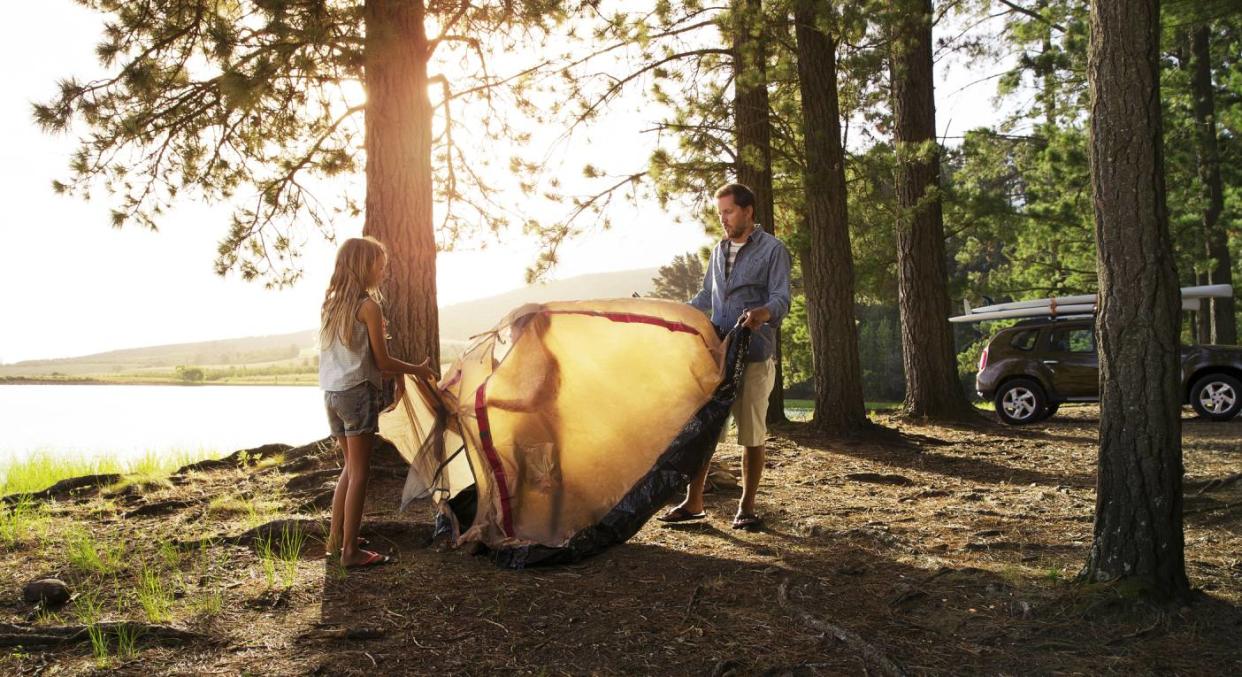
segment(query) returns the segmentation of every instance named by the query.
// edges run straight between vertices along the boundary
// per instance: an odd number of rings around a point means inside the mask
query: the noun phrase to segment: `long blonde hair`
[[[347,347],[355,349],[353,328],[359,304],[363,296],[368,296],[378,304],[382,302],[382,295],[377,286],[371,285],[370,277],[377,261],[387,261],[387,252],[383,244],[369,236],[347,239],[338,250],[334,271],[327,289],[321,311],[320,347],[327,348],[334,337]]]

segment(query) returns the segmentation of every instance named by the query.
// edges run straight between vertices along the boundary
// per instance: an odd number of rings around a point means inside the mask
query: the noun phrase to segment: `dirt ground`
[[[327,516],[320,507],[337,459],[328,445],[255,451],[241,465],[234,460],[175,476],[172,483],[144,489],[88,489],[49,504],[32,533],[0,552],[0,623],[14,633],[79,623],[81,596],[55,612],[39,612],[21,601],[22,585],[36,578],[55,575],[103,606],[99,621],[150,621],[138,601],[139,571],[159,570],[173,593],[168,618],[139,635],[133,655],[109,655],[105,668],[85,641],[3,648],[2,674],[641,674],[764,675],[861,674],[1242,674],[1242,482],[1235,481],[1242,470],[1242,421],[1220,424],[1184,419],[1187,568],[1197,599],[1183,608],[1149,606],[1114,587],[1075,584],[1091,541],[1097,409],[1067,406],[1053,421],[1027,428],[918,426],[883,414],[874,420],[899,434],[853,441],[823,440],[801,423],[774,429],[760,500],[766,528],[753,534],[728,528],[739,492],[726,488],[708,495],[708,522],[676,528],[649,523],[631,542],[575,566],[502,571],[485,558],[429,547],[429,508],[395,513],[404,472],[395,458],[377,458],[364,532],[378,549],[398,556],[398,564],[346,575],[311,540],[285,581],[265,574],[253,534],[276,533],[269,520],[317,534]],[[115,547],[119,562],[112,572],[85,571],[66,557],[73,522]],[[736,472],[740,448],[723,445],[716,457]],[[194,633],[180,638],[162,634],[169,627]]]

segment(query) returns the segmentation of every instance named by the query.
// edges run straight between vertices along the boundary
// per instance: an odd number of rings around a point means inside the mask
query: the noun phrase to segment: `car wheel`
[[[1192,406],[1200,416],[1217,421],[1227,421],[1234,417],[1242,406],[1242,382],[1231,376],[1224,374],[1210,374],[1198,380],[1192,388],[1190,398]]]
[[[1055,415],[1059,409],[1059,403],[1049,403],[1045,406],[1044,410],[1037,420],[1038,421],[1043,421],[1048,419]]]
[[[995,409],[1002,422],[1012,425],[1020,425],[1038,422],[1047,409],[1046,397],[1042,387],[1034,381],[1027,379],[1015,379],[1004,384],[997,392],[994,399]]]

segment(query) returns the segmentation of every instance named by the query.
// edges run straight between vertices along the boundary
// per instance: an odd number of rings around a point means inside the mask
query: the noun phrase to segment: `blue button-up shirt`
[[[712,324],[726,332],[735,326],[744,311],[762,306],[768,309],[772,317],[753,334],[748,355],[748,361],[762,361],[772,356],[775,336],[773,328],[778,327],[790,308],[790,255],[782,242],[756,225],[746,243],[739,250],[727,280],[725,274],[727,237],[713,248],[701,290],[688,303],[705,312],[710,312]]]

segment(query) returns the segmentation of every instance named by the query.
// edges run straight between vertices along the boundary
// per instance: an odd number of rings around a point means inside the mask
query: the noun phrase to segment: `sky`
[[[102,74],[93,54],[102,26],[102,16],[69,0],[42,0],[8,7],[7,20],[0,25],[0,63],[6,63],[0,107],[0,308],[0,363],[88,354],[122,348],[291,332],[313,328],[335,253],[334,245],[311,238],[303,249],[304,278],[293,287],[275,291],[234,276],[218,277],[212,269],[216,243],[225,233],[229,208],[184,200],[162,220],[159,233],[132,227],[117,230],[109,227],[110,198],[100,189],[91,202],[53,194],[50,181],[68,176],[68,160],[77,143],[73,136],[44,134],[31,121],[30,102],[50,99],[57,79],[71,75],[86,79]],[[589,273],[657,267],[713,241],[700,224],[650,205],[620,204],[610,208],[613,228],[565,244],[551,277],[563,279]],[[436,263],[440,306],[497,294],[524,285],[524,272],[538,254],[532,241],[518,233],[507,233],[485,250],[441,253]],[[634,166],[652,150],[639,131],[650,121],[638,92],[621,103],[603,126],[575,136],[557,160],[574,173],[593,158],[606,157],[619,166]],[[956,134],[992,116],[992,85],[961,86],[988,72],[987,65],[940,64],[947,85],[938,84],[941,133]],[[338,238],[361,233],[360,221],[337,223]]]

